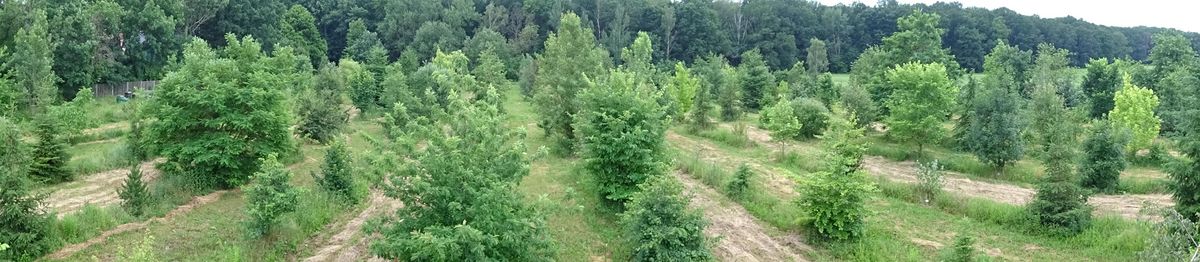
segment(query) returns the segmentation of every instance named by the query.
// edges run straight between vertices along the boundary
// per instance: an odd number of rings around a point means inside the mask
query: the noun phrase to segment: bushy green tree
[[[298,205],[298,191],[289,183],[292,175],[276,158],[273,154],[261,160],[261,168],[252,177],[253,182],[244,188],[246,204],[246,212],[248,219],[245,223],[247,235],[253,238],[257,238],[267,235],[275,224],[280,216],[295,211]]]
[[[584,162],[584,169],[601,184],[600,193],[605,199],[619,203],[626,203],[638,190],[638,185],[653,177],[663,175],[666,168],[665,134],[667,125],[663,107],[651,100],[654,87],[639,81],[634,73],[621,71],[611,72],[609,78],[588,89],[580,95],[581,109],[576,125],[582,141],[582,158]]]
[[[709,118],[713,108],[713,95],[710,90],[711,86],[701,83],[695,91],[695,97],[694,97],[689,116],[690,119],[689,126],[692,130],[701,130],[710,128],[712,123],[711,123]]]
[[[816,75],[828,72],[829,66],[829,61],[827,48],[825,42],[816,38],[812,38],[809,42],[809,46],[806,50],[806,61],[808,72],[811,75]]]
[[[1125,169],[1127,165],[1124,152],[1125,136],[1120,130],[1116,130],[1106,121],[1099,121],[1092,124],[1092,130],[1083,145],[1084,156],[1079,168],[1082,186],[1101,192],[1115,192],[1118,187],[1120,172]]]
[[[83,130],[98,126],[98,121],[88,116],[87,111],[95,100],[90,87],[80,89],[73,100],[62,104],[49,106],[45,116],[44,117],[53,119],[55,127],[61,137],[66,138],[71,138],[81,136]]]
[[[943,125],[953,107],[957,90],[947,77],[946,68],[940,64],[927,64],[907,63],[887,72],[887,81],[893,88],[886,104],[892,113],[885,119],[889,129],[888,136],[902,142],[915,142],[918,146],[918,152],[922,153],[925,143],[940,141],[946,134]]]
[[[280,46],[291,46],[302,53],[307,55],[311,60],[313,67],[321,67],[329,61],[328,49],[328,45],[317,29],[315,23],[315,19],[308,9],[298,4],[294,4],[283,14],[280,20],[279,31],[281,37],[277,45]]]
[[[689,199],[683,192],[683,186],[671,176],[658,176],[645,182],[631,199],[625,212],[621,216],[621,220],[634,247],[632,251],[631,261],[714,261],[710,246],[711,241],[703,232],[708,223],[699,211],[688,207]]]
[[[877,120],[877,107],[875,103],[871,98],[871,93],[860,85],[852,84],[841,86],[839,103],[847,109],[856,118],[852,119],[856,127],[864,128],[869,126]]]
[[[156,87],[154,98],[145,112],[158,118],[148,126],[148,139],[166,159],[167,174],[183,175],[201,186],[227,188],[240,185],[259,169],[257,160],[270,154],[282,154],[294,149],[289,130],[292,120],[283,92],[286,87],[280,76],[265,70],[263,54],[258,43],[249,37],[239,40],[230,34],[222,58],[202,41],[196,39],[185,49],[181,68],[165,77]]]
[[[315,85],[312,89],[306,90],[299,103],[298,113],[300,120],[297,126],[297,131],[302,136],[324,143],[332,140],[345,126],[348,121],[348,112],[341,107],[341,90],[344,90],[346,85],[345,78],[337,69],[330,65],[322,67],[316,77]]]
[[[1175,210],[1190,220],[1195,221],[1200,213],[1200,124],[1184,125],[1183,135],[1178,142],[1179,151],[1183,156],[1168,166],[1167,171],[1174,183],[1170,187],[1175,204]],[[1183,114],[1185,122],[1194,123],[1200,123],[1200,110],[1192,108]]]
[[[31,186],[27,176],[29,159],[26,147],[21,141],[22,135],[16,125],[5,118],[0,116],[0,223],[0,243],[6,243],[10,245],[8,249],[0,251],[0,258],[22,261],[32,261],[50,250],[50,227],[54,222],[54,218],[44,213],[43,204],[43,197],[30,191]]]
[[[761,125],[770,132],[772,137],[778,139],[800,139],[804,137],[802,134],[803,126],[798,117],[792,104],[793,102],[788,100],[784,100],[764,109],[760,117]]]
[[[1077,80],[1076,75],[1071,72],[1069,56],[1072,56],[1071,52],[1065,49],[1057,48],[1053,44],[1043,43],[1037,46],[1037,55],[1032,68],[1029,73],[1029,77],[1027,85],[1033,88],[1047,87],[1054,88],[1057,93],[1062,97],[1066,106],[1073,107],[1082,104],[1082,93],[1076,85]]]
[[[1089,110],[1089,116],[1095,119],[1101,118],[1108,114],[1113,108],[1114,96],[1115,92],[1121,87],[1121,77],[1119,67],[1112,64],[1106,59],[1093,59],[1086,66],[1086,74],[1081,85],[1083,93],[1087,98],[1090,105]]]
[[[345,78],[345,83],[349,88],[348,92],[351,102],[359,109],[365,111],[370,111],[380,106],[381,102],[380,97],[382,93],[381,86],[377,82],[374,74],[362,65],[354,60],[346,59],[342,59],[338,65],[338,69],[341,76]],[[328,81],[323,79],[324,76],[318,76],[317,81]]]
[[[471,73],[484,85],[490,85],[501,91],[502,95],[508,87],[507,69],[495,52],[490,49],[481,52],[477,59],[476,64]]]
[[[131,160],[138,163],[149,159],[152,154],[150,145],[145,142],[146,136],[146,125],[143,112],[142,102],[140,101],[131,101],[124,109],[128,117],[129,125],[130,129],[126,136],[125,142],[129,152]]]
[[[339,140],[334,142],[327,148],[320,174],[315,172],[311,174],[314,179],[320,187],[328,193],[351,204],[356,204],[360,199],[354,180],[354,174],[352,170],[353,165],[351,157],[347,151],[345,143]]]
[[[118,191],[118,195],[122,200],[121,206],[130,214],[134,216],[140,216],[145,214],[145,210],[150,202],[150,193],[141,173],[140,168],[140,162],[132,164],[124,182]]]
[[[745,163],[738,167],[733,177],[726,185],[726,190],[732,198],[742,198],[749,188],[750,190],[751,180],[754,174]]]
[[[821,237],[836,240],[852,240],[863,236],[865,228],[864,219],[867,215],[866,202],[875,186],[868,181],[865,173],[861,168],[862,157],[866,147],[862,129],[855,127],[848,119],[852,118],[842,109],[835,107],[834,113],[830,120],[830,127],[821,138],[824,151],[825,170],[807,175],[807,179],[801,180],[798,191],[801,195],[797,201],[809,214],[812,219],[809,223]]]
[[[55,84],[59,80],[52,70],[54,64],[52,52],[54,45],[49,38],[47,30],[47,21],[46,12],[41,9],[36,9],[26,18],[30,19],[17,32],[11,44],[13,51],[5,64],[9,71],[8,75],[12,78],[16,88],[23,89],[21,107],[25,109],[26,114],[31,116],[45,112],[46,108],[59,101],[59,92]]]
[[[890,105],[886,103],[896,85],[891,83],[887,75],[893,67],[908,63],[941,64],[949,78],[954,79],[961,75],[962,71],[949,49],[942,47],[942,37],[945,30],[938,27],[941,17],[937,14],[917,10],[912,13],[897,19],[897,31],[891,35],[883,38],[881,46],[866,49],[854,63],[851,72],[852,81],[866,87],[870,90],[875,101],[884,106],[881,110],[882,115],[889,115],[891,111]]]
[[[346,46],[343,52],[343,59],[348,58],[357,61],[367,61],[373,57],[371,53],[373,49],[378,48],[383,49],[382,44],[376,32],[369,31],[364,20],[360,18],[351,21],[348,26],[346,37]]]
[[[37,121],[37,128],[36,133],[38,141],[32,153],[32,163],[30,173],[31,176],[44,182],[55,183],[70,181],[73,176],[72,172],[66,166],[71,157],[66,150],[66,146],[59,135],[56,126],[52,121],[54,120],[42,118]]]
[[[828,127],[829,115],[830,113],[826,106],[820,100],[809,98],[800,98],[793,100],[790,104],[794,109],[795,115],[799,122],[802,126],[799,131],[800,136],[806,138],[812,138],[821,134]]]
[[[741,78],[739,82],[742,88],[741,95],[743,105],[746,109],[755,110],[761,109],[764,105],[760,103],[764,93],[770,91],[776,84],[774,77],[758,49],[752,49],[741,54],[742,61],[738,68],[738,73]]]
[[[1079,184],[1073,165],[1077,160],[1077,126],[1070,121],[1061,121],[1047,127],[1041,136],[1049,143],[1044,145],[1044,154],[1041,159],[1045,168],[1043,179],[1037,186],[1037,193],[1032,201],[1027,204],[1026,209],[1038,222],[1056,234],[1072,235],[1081,232],[1090,226],[1092,208],[1086,204],[1088,194]],[[1034,96],[1036,100],[1052,100],[1055,105],[1037,109],[1064,115],[1069,112],[1063,105],[1063,99],[1056,94],[1056,90],[1044,86],[1036,89]]]
[[[1149,89],[1132,84],[1130,78],[1126,77],[1122,88],[1117,91],[1114,96],[1114,107],[1108,114],[1109,120],[1115,125],[1131,133],[1131,139],[1126,147],[1126,152],[1132,153],[1142,149],[1147,149],[1158,135],[1162,123],[1154,113],[1159,104],[1159,98]]]
[[[1020,112],[1022,100],[1020,83],[1024,68],[1029,56],[1015,47],[999,42],[985,58],[984,69],[985,75],[977,85],[972,78],[963,97],[969,103],[964,114],[960,116],[961,127],[957,127],[960,135],[959,140],[964,148],[970,151],[981,161],[988,164],[1001,173],[1006,166],[1022,158],[1024,154],[1025,140],[1022,134],[1024,127]]]
[[[725,122],[734,121],[740,118],[742,114],[743,103],[741,102],[743,98],[743,91],[741,87],[741,81],[737,70],[727,66],[720,70],[721,76],[717,85],[715,94],[717,103],[720,108],[720,119]]]
[[[667,88],[674,99],[678,109],[677,115],[682,115],[690,112],[694,106],[698,93],[701,84],[699,79],[693,76],[690,70],[681,62],[675,64],[673,77],[669,80]]]
[[[377,229],[383,235],[371,244],[371,252],[386,259],[426,261],[549,261],[553,255],[545,222],[537,210],[524,204],[524,198],[516,189],[517,185],[530,171],[523,135],[505,125],[507,117],[500,113],[494,104],[481,101],[470,102],[452,93],[449,115],[438,123],[445,127],[429,134],[424,148],[412,152],[398,169],[388,170],[390,174],[385,187],[387,195],[404,203],[422,203],[402,206],[396,213],[397,218]],[[497,96],[494,89],[484,95]]]
[[[564,155],[573,153],[576,140],[572,116],[578,113],[580,107],[574,97],[588,86],[587,79],[599,79],[606,72],[604,60],[608,60],[607,53],[596,45],[592,31],[583,27],[579,17],[571,12],[562,15],[557,32],[550,35],[545,42],[545,49],[537,58],[538,67],[552,70],[539,70],[535,80],[534,97],[534,104],[538,110],[540,118],[539,125],[554,142],[553,152]]]

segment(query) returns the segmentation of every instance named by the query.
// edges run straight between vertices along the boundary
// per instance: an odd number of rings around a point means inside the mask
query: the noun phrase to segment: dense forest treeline
[[[896,19],[917,9],[941,15],[939,27],[944,29],[943,43],[965,70],[982,71],[984,57],[999,39],[1027,51],[1044,42],[1071,51],[1070,63],[1080,67],[1093,57],[1148,59],[1152,34],[1173,29],[1143,27],[1127,28],[1100,26],[1070,17],[1049,19],[1023,15],[1007,9],[967,8],[958,3],[900,4],[895,1],[882,1],[873,6],[862,4],[828,6],[802,0],[682,0],[438,0],[195,0],[37,0],[5,2],[0,19],[0,44],[13,53],[17,48],[17,31],[32,26],[37,19],[44,19],[53,57],[52,64],[60,94],[69,100],[79,88],[94,84],[160,78],[192,35],[222,46],[225,33],[253,36],[269,49],[277,44],[318,37],[322,43],[306,51],[316,64],[320,54],[335,62],[348,53],[366,53],[377,40],[391,60],[401,59],[414,66],[431,58],[436,50],[465,49],[472,58],[486,46],[504,45],[503,52],[497,51],[510,69],[516,69],[520,54],[537,52],[548,33],[556,28],[560,14],[569,10],[580,15],[586,27],[592,28],[598,42],[613,55],[632,42],[637,32],[647,32],[655,44],[655,58],[688,61],[710,53],[723,54],[736,63],[743,52],[757,47],[771,69],[785,69],[804,58],[812,39],[822,39],[827,45],[830,72],[848,72],[853,61],[868,47],[880,44],[880,39],[897,31]],[[310,19],[316,26],[315,32],[289,28],[291,24],[303,24]],[[1200,45],[1200,34],[1185,33],[1194,45]],[[303,6],[305,13],[288,7],[295,5]]]

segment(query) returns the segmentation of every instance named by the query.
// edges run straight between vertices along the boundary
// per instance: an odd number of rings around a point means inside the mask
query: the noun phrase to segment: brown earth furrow
[[[402,206],[397,200],[387,197],[379,191],[372,191],[367,207],[351,220],[341,225],[337,232],[325,241],[320,247],[316,248],[317,252],[311,257],[303,259],[307,262],[332,261],[375,261],[380,259],[370,255],[368,249],[370,236],[364,236],[362,230],[363,225],[369,218],[384,214],[389,214],[394,212]]]
[[[686,192],[691,198],[690,206],[702,210],[709,224],[705,229],[705,234],[718,240],[713,250],[717,258],[722,261],[809,261],[801,254],[813,250],[796,234],[786,234],[779,236],[770,236],[767,228],[740,205],[722,203],[719,199],[724,198],[718,192],[704,185],[684,173],[676,173],[675,176],[685,187]]]
[[[121,202],[117,193],[130,171],[128,168],[105,171],[89,175],[80,179],[58,186],[61,190],[54,190],[45,200],[43,208],[48,211],[55,212],[60,218],[64,216],[78,211],[88,204],[103,206],[112,205]],[[155,168],[155,164],[162,162],[162,159],[142,163],[140,167],[144,181],[148,183],[158,178],[160,172]]]

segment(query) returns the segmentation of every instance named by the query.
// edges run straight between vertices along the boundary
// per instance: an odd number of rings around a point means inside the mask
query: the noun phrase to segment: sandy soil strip
[[[126,177],[131,170],[124,168],[92,174],[57,187],[64,189],[54,191],[45,199],[44,208],[48,211],[56,212],[60,218],[64,216],[78,211],[88,204],[100,206],[106,206],[116,204],[121,201],[116,191],[123,185]],[[160,175],[160,171],[155,168],[156,163],[163,162],[163,158],[158,160],[143,162],[140,167],[144,181],[148,183],[156,179]]]
[[[110,237],[121,233],[144,229],[152,223],[163,222],[188,212],[200,206],[217,201],[223,195],[233,191],[229,190],[212,192],[207,195],[194,198],[188,203],[180,206],[164,215],[166,216],[149,219],[141,222],[124,224],[104,232],[99,235],[84,242],[64,247],[56,252],[47,256],[46,258],[58,260],[65,259],[91,246],[104,242]]]
[[[684,186],[687,194],[692,197],[690,206],[703,210],[704,215],[710,223],[705,229],[705,235],[719,239],[713,251],[719,260],[724,261],[809,261],[801,254],[813,250],[798,235],[790,234],[774,237],[768,234],[768,229],[757,220],[741,206],[736,204],[725,204],[718,200],[724,197],[718,192],[706,186],[687,175],[678,172],[674,175]]]
[[[753,159],[743,156],[732,155],[724,153],[709,143],[683,136],[674,132],[668,132],[666,136],[668,141],[683,151],[693,153],[708,163],[715,164],[725,167],[727,172],[734,172],[738,165],[745,164],[757,173],[766,174],[762,177],[770,181],[767,185],[772,191],[781,193],[785,196],[796,196],[795,188],[796,184],[793,178],[797,175],[788,170],[776,167],[760,164],[757,159]]]
[[[364,223],[370,218],[382,214],[388,214],[393,213],[402,206],[400,202],[385,196],[381,191],[371,191],[368,206],[356,216],[345,224],[340,225],[340,229],[333,228],[337,233],[333,235],[317,248],[317,252],[311,257],[303,260],[307,262],[330,261],[383,261],[382,259],[372,256],[368,250],[370,236],[363,236],[362,228]]]
[[[1009,184],[984,182],[968,179],[964,175],[953,172],[945,172],[944,181],[944,190],[966,196],[990,199],[998,202],[1016,205],[1024,205],[1033,199],[1036,194],[1034,189]],[[1154,220],[1157,216],[1144,214],[1140,211],[1145,207],[1170,207],[1174,205],[1170,195],[1160,194],[1146,194],[1142,195],[1096,195],[1089,198],[1088,202],[1095,207],[1095,214],[1113,214],[1132,219],[1143,219]],[[909,183],[917,183],[916,173],[918,169],[916,163],[910,161],[898,162],[875,156],[865,156],[863,162],[863,168],[871,174],[884,177],[891,180]],[[756,127],[748,126],[746,133],[749,138],[758,143],[778,148],[780,142],[771,140],[769,133]]]

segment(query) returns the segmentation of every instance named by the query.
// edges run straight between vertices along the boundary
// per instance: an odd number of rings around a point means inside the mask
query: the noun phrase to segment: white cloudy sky
[[[1037,15],[1044,18],[1063,17],[1068,15],[1094,23],[1103,25],[1129,27],[1134,26],[1149,26],[1174,28],[1186,31],[1200,32],[1200,1],[1190,0],[1138,0],[1134,1],[1122,0],[956,0],[965,6],[980,7],[991,9],[1006,7],[1019,13],[1029,15]],[[874,5],[875,0],[817,0],[817,2],[829,5],[844,3],[862,2],[869,5]],[[930,4],[940,1],[934,0],[897,0],[902,3],[925,3]],[[941,2],[952,2],[947,0]]]

